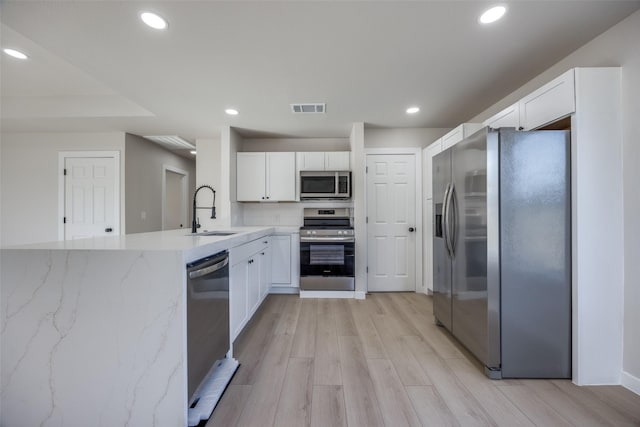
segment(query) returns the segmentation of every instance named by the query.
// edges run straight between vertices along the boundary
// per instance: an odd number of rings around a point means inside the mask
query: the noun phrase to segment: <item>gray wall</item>
[[[124,170],[124,133],[1,133],[0,138],[0,243],[4,246],[58,240],[59,217],[58,208],[59,184],[59,153],[63,151],[120,151],[121,175]],[[123,183],[121,178],[121,212],[124,200]],[[124,217],[121,213],[121,231],[125,226]]]
[[[511,104],[570,68],[600,66],[622,66],[622,101],[623,176],[625,246],[624,251],[624,295],[625,305],[624,309],[623,380],[636,385],[636,391],[640,390],[640,311],[637,307],[640,303],[640,218],[640,192],[638,188],[640,181],[640,127],[638,123],[640,110],[640,12],[637,12],[574,52],[523,86],[470,120],[473,122],[482,121]]]
[[[188,159],[173,153],[139,136],[131,134],[125,134],[125,208],[126,234],[145,232],[158,231],[162,229],[162,195],[163,165],[167,165],[189,172],[189,195],[187,205],[192,200],[196,182],[195,159]],[[188,228],[191,218],[190,207],[188,217],[184,228]],[[142,212],[146,212],[146,219],[142,219]]]
[[[401,128],[387,129],[365,128],[364,133],[364,142],[365,148],[399,148],[422,147],[426,147],[445,134],[451,129],[447,128]]]
[[[246,138],[242,140],[241,151],[253,152],[270,151],[276,152],[291,151],[301,152],[302,151],[350,151],[349,138],[273,138],[257,139]]]

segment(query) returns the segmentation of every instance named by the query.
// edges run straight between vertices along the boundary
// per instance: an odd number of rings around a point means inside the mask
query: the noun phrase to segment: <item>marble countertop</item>
[[[188,262],[220,251],[229,249],[271,234],[298,233],[299,227],[287,227],[255,226],[253,227],[227,227],[213,228],[205,231],[232,231],[237,234],[225,236],[190,235],[190,229],[183,229],[134,234],[97,237],[82,239],[48,242],[6,247],[2,250],[52,250],[75,251],[108,251],[112,250],[131,251],[179,251],[183,253],[183,259]]]

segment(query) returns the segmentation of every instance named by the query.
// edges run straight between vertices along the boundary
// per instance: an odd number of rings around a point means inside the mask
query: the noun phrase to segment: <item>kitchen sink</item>
[[[237,232],[229,231],[218,230],[215,230],[211,231],[206,231],[194,233],[190,233],[186,235],[188,236],[228,236],[232,235],[237,234]]]

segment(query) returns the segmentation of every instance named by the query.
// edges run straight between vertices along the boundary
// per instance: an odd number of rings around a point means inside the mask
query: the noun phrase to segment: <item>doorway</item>
[[[420,157],[411,151],[396,153],[366,154],[367,241],[367,276],[368,290],[373,292],[398,291],[415,291],[422,288],[421,238],[417,228],[421,226],[420,181]]]
[[[189,176],[188,172],[168,165],[163,165],[162,192],[162,230],[168,230],[184,228],[187,224],[188,212],[188,188]]]

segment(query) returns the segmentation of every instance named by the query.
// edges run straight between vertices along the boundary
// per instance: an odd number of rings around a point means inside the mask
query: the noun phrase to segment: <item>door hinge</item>
[[[66,224],[66,217],[63,217],[63,224]]]
[[[366,268],[366,273],[370,272],[369,271],[368,265]]]
[[[365,173],[368,173],[368,166],[366,166],[365,169]]]
[[[366,218],[366,222],[368,225],[368,215]]]
[[[67,170],[65,167],[63,170],[63,175],[67,176],[65,175],[67,175]]]

